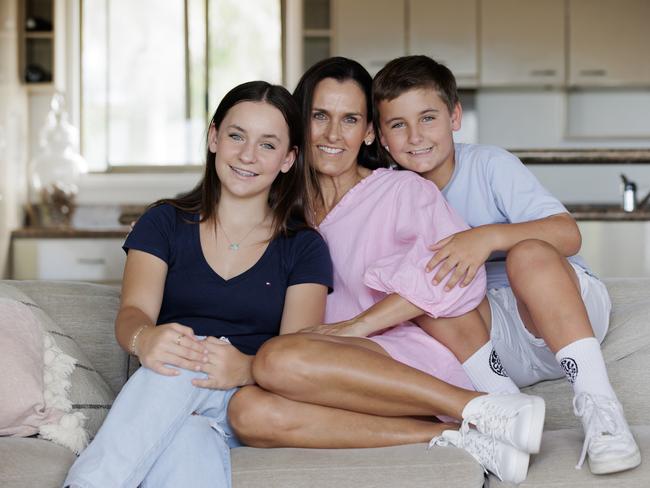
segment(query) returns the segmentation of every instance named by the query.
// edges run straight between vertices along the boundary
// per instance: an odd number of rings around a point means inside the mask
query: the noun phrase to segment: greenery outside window
[[[81,148],[91,170],[142,169],[199,165],[205,158],[204,136],[208,119],[225,93],[237,84],[254,79],[263,79],[273,83],[282,83],[282,60],[281,49],[282,29],[280,0],[81,0]]]

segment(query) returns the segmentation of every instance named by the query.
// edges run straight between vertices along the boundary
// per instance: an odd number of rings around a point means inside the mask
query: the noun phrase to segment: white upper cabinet
[[[482,86],[557,86],[565,84],[565,0],[482,0],[480,10],[480,40],[481,52],[480,81]],[[597,0],[586,0],[588,4]]]
[[[444,64],[451,69],[456,77],[459,87],[475,87],[478,80],[477,30],[478,28],[478,0],[410,0],[408,12],[408,46],[409,54],[425,54]]]
[[[358,61],[373,75],[393,58],[405,55],[405,0],[358,0],[352,1],[332,0],[332,27],[333,33],[332,54],[351,58]]]
[[[629,86],[650,85],[650,0],[569,0],[569,84],[573,86]]]

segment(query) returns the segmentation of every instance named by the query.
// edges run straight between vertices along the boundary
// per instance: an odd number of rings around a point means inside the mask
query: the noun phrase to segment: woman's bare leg
[[[239,439],[248,446],[257,447],[346,448],[379,447],[428,442],[435,436],[441,435],[444,430],[458,428],[458,425],[446,424],[407,417],[382,417],[290,400],[255,386],[247,386],[236,393],[230,402],[228,412],[229,420]]]
[[[465,390],[446,383],[427,374],[395,361],[378,345],[366,338],[335,337],[316,334],[293,334],[274,338],[266,342],[258,352],[253,364],[253,375],[257,384],[264,389],[291,400],[336,408],[356,412],[388,417],[407,416],[434,416],[443,415],[459,419],[466,404],[481,393]]]
[[[490,340],[490,328],[491,324],[490,305],[485,297],[478,308],[458,317],[443,317],[433,318],[427,315],[420,316],[415,321],[422,329],[448,348],[457,358],[461,363],[465,361]]]
[[[530,452],[538,452],[543,428],[544,404],[542,399],[523,395],[485,395],[455,387],[394,360],[378,345],[368,339],[326,336],[315,334],[294,334],[274,338],[266,342],[258,352],[253,363],[253,376],[258,386],[268,391],[263,398],[254,396],[262,390],[245,389],[240,392],[242,401],[252,409],[247,415],[245,407],[233,398],[229,412],[231,423],[243,442],[260,447],[282,446],[305,447],[373,447],[419,442],[441,435],[444,442],[464,448],[488,470],[502,474],[504,480],[519,482],[525,478]],[[473,422],[477,430],[454,432],[449,426],[408,417],[442,415]],[[465,437],[472,438],[472,442],[465,444]]]

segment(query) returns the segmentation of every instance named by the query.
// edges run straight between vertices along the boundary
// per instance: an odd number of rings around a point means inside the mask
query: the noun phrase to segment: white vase
[[[79,180],[81,175],[87,172],[87,163],[78,150],[78,131],[73,125],[69,123],[63,95],[57,92],[52,98],[46,122],[40,133],[39,151],[32,160],[30,166],[30,202],[36,207],[38,224],[46,227],[51,226],[69,225],[74,209]]]

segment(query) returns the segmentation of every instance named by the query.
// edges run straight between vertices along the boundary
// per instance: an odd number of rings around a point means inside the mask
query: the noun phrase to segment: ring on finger
[[[183,338],[183,334],[180,334],[177,338],[175,342],[176,342],[176,344],[180,346],[181,344],[181,339]]]

